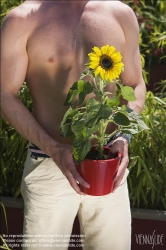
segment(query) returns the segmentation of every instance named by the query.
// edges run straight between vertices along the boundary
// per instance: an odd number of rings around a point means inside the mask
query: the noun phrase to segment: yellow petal
[[[108,55],[109,49],[110,46],[108,45],[106,45],[105,48],[106,53],[104,54]]]
[[[96,54],[93,52],[92,52],[87,55],[90,57],[94,55]]]
[[[95,57],[91,57],[90,60],[91,61],[100,63],[99,62],[100,60],[99,59]]]
[[[118,52],[114,53],[113,53],[111,57],[114,61],[114,59],[120,61],[121,61],[122,57],[120,53]]]
[[[101,50],[103,55],[107,54],[107,48],[108,47],[104,46],[100,48],[102,49]]]
[[[114,66],[115,68],[119,68],[120,72],[124,66],[124,64],[122,63],[115,63]]]
[[[99,65],[100,64],[96,62],[92,62],[91,61],[90,66],[92,66],[92,68],[97,68]]]
[[[96,69],[96,65],[95,65],[92,63],[90,63],[89,66],[89,68],[94,69]]]
[[[91,53],[87,55],[91,58],[89,59],[94,58],[98,59],[99,58],[95,53]]]
[[[115,47],[111,46],[109,46],[108,53],[109,57],[110,56],[116,51]]]
[[[102,54],[101,50],[97,47],[95,47],[93,48],[94,52],[98,55],[96,56],[101,56]]]
[[[103,80],[105,80],[105,70],[103,68],[100,72],[100,75]]]
[[[106,71],[105,75],[105,79],[108,80],[110,79],[110,75],[109,71]]]
[[[99,75],[102,69],[101,66],[98,66],[95,71],[94,74],[95,72],[95,76]]]

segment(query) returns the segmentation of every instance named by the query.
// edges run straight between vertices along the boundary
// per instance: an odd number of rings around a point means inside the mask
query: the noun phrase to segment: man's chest
[[[69,16],[71,17],[52,18],[44,20],[36,25],[34,30],[29,38],[27,46],[27,50],[30,62],[32,63],[37,62],[43,64],[47,63],[61,64],[65,67],[68,67],[75,62],[78,62],[78,64],[82,64],[86,63],[88,59],[87,54],[91,51],[94,46],[100,47],[107,44],[115,46],[118,51],[122,52],[125,43],[124,34],[119,24],[115,19],[103,14],[100,15],[93,13],[90,16],[89,12],[88,14],[84,14],[79,18]]]

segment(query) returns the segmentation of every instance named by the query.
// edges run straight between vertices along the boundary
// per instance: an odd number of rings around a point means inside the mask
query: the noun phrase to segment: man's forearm
[[[146,94],[146,87],[144,82],[142,81],[141,83],[137,85],[134,89],[135,97],[136,95],[136,100],[131,102],[128,102],[128,107],[129,107],[135,111],[135,112],[140,113],[141,113],[144,106]]]
[[[18,98],[17,96],[11,95],[7,95],[9,96],[2,97],[1,109],[2,113],[2,117],[8,121],[16,130],[17,132],[29,141],[33,143],[40,148],[40,149],[51,157],[51,148],[55,148],[59,144],[54,140],[52,139],[40,125],[32,115],[29,111]]]

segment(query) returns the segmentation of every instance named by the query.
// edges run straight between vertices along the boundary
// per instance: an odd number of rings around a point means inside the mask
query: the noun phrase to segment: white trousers
[[[130,250],[131,244],[131,216],[127,183],[128,168],[119,186],[114,193],[103,196],[85,196],[77,194],[74,189],[70,186],[69,182],[56,165],[51,158],[43,158],[33,159],[29,149],[25,165],[21,186],[21,190],[24,200],[24,241],[22,246],[24,250],[47,250],[51,249],[60,250],[67,250],[74,220],[77,214],[79,218],[82,242],[77,243],[82,245],[83,250]]]

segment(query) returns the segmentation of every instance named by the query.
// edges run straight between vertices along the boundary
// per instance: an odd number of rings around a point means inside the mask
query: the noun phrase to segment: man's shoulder
[[[25,34],[25,29],[27,33],[31,28],[31,15],[35,10],[35,5],[32,0],[32,4],[28,4],[25,2],[24,2],[20,5],[10,10],[7,14],[3,21],[2,26],[2,31],[7,32],[15,33],[16,34],[21,34],[23,31]]]
[[[24,23],[25,24],[29,18],[30,14],[32,13],[35,8],[36,3],[35,5],[32,0],[31,4],[27,4],[27,2],[24,2],[20,5],[10,10],[7,14],[4,20],[4,23],[9,23],[13,25],[15,25],[20,24],[20,25]],[[25,19],[25,23],[24,21]]]
[[[134,25],[135,27],[135,29],[138,25],[135,14],[131,7],[126,4],[121,2],[122,1],[106,1],[105,3],[107,7],[107,10],[111,12],[111,13],[117,20],[121,25],[121,26],[125,28],[127,25],[127,29],[131,24],[131,26]]]
[[[133,12],[132,8],[127,5],[128,4],[123,3],[120,1],[105,1],[105,4],[109,11],[111,11],[117,15],[126,15],[124,16],[132,15],[133,13]]]
[[[92,1],[90,2],[90,6],[92,6],[93,13],[94,12],[99,13],[99,16],[101,13],[101,15],[105,13],[107,17],[110,16],[110,20],[114,17],[117,21],[122,22],[122,25],[124,21],[127,22],[132,22],[133,19],[135,19],[135,15],[131,7],[130,8],[127,4],[120,2],[122,1],[116,1],[110,0],[112,1]]]

